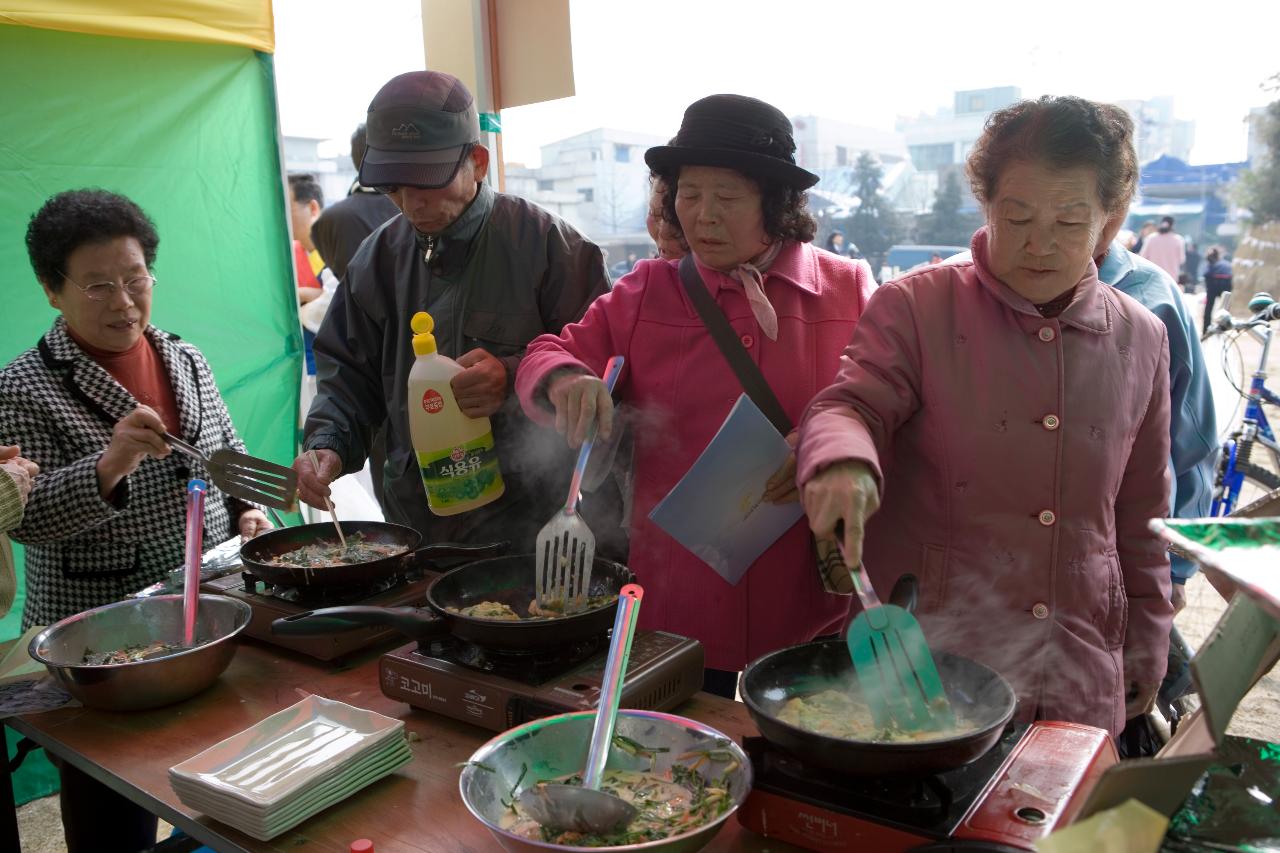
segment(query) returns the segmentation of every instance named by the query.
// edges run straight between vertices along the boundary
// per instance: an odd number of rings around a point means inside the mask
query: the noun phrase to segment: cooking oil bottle
[[[487,504],[501,496],[504,488],[489,418],[469,418],[459,408],[451,389],[450,379],[464,369],[456,362],[437,352],[433,320],[425,311],[412,316],[413,346],[416,357],[408,378],[408,403],[410,432],[431,513],[441,516],[459,514]]]

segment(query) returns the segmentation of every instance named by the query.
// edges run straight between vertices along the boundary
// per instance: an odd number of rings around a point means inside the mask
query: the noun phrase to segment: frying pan
[[[834,688],[858,692],[858,680],[844,639],[831,639],[783,649],[761,657],[747,666],[741,677],[740,692],[752,718],[766,740],[810,764],[848,775],[925,775],[964,766],[984,754],[997,742],[1016,709],[1016,695],[1010,684],[995,671],[977,662],[944,652],[933,652],[941,680],[957,719],[958,729],[954,735],[918,742],[893,742],[849,739],[819,734],[787,723],[777,718],[782,706],[788,699]],[[891,595],[892,601],[910,611],[915,607],[917,579],[911,574],[901,576]]]
[[[333,523],[316,523],[275,529],[245,542],[240,550],[243,567],[264,581],[275,584],[300,587],[355,586],[375,582],[404,570],[415,557],[443,558],[462,557],[475,559],[495,556],[505,550],[507,543],[472,545],[441,543],[418,547],[422,536],[412,528],[387,522],[351,521],[342,523],[345,535],[361,534],[366,541],[401,547],[404,553],[362,562],[313,568],[272,565],[268,560],[305,546],[321,542],[336,544],[337,538]]]
[[[892,742],[847,739],[823,735],[785,723],[776,716],[787,699],[836,687],[857,692],[857,680],[844,640],[834,639],[778,650],[751,663],[743,673],[740,688],[743,700],[762,735],[770,742],[806,762],[848,775],[922,775],[953,769],[977,759],[994,745],[1014,713],[1016,701],[1013,689],[1001,675],[979,663],[941,651],[934,654],[941,679],[962,729],[954,735],[923,742]]]
[[[536,555],[526,554],[478,560],[448,572],[434,581],[427,591],[428,608],[351,606],[320,609],[275,620],[271,629],[276,634],[301,635],[329,634],[362,625],[388,625],[419,641],[437,639],[449,635],[490,649],[533,650],[553,648],[606,634],[614,622],[618,592],[635,578],[628,567],[597,557],[593,564],[589,594],[593,597],[607,595],[611,598],[605,605],[556,619],[505,621],[469,617],[450,612],[448,608],[459,609],[486,601],[503,603],[522,615],[534,598]]]

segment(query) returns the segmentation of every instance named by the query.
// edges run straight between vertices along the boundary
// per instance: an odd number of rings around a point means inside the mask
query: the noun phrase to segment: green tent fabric
[[[68,188],[100,187],[128,195],[153,217],[160,235],[152,323],[194,343],[207,356],[236,425],[250,452],[287,465],[295,455],[302,346],[288,238],[271,56],[242,47],[115,38],[0,25],[0,79],[5,80],[0,143],[0,266],[5,309],[0,312],[0,365],[36,343],[55,318],[32,272],[23,242],[28,219],[50,195]],[[17,637],[22,598],[0,625],[0,641]]]

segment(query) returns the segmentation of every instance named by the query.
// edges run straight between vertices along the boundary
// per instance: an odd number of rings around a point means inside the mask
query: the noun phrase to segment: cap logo
[[[421,138],[421,133],[415,125],[409,122],[404,122],[391,130],[391,137],[402,140],[416,140]]]

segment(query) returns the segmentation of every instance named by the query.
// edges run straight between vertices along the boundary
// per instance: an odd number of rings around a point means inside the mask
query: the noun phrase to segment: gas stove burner
[[[324,606],[362,603],[375,596],[422,579],[424,574],[420,571],[411,570],[404,573],[399,573],[365,584],[350,586],[330,586],[296,587],[270,583],[259,578],[248,571],[243,571],[240,575],[244,592],[250,595],[263,596],[308,606]]]
[[[416,654],[452,662],[476,671],[520,682],[527,685],[538,685],[599,653],[608,648],[609,634],[605,634],[549,649],[527,650],[490,648],[450,636],[440,639],[420,642]]]

